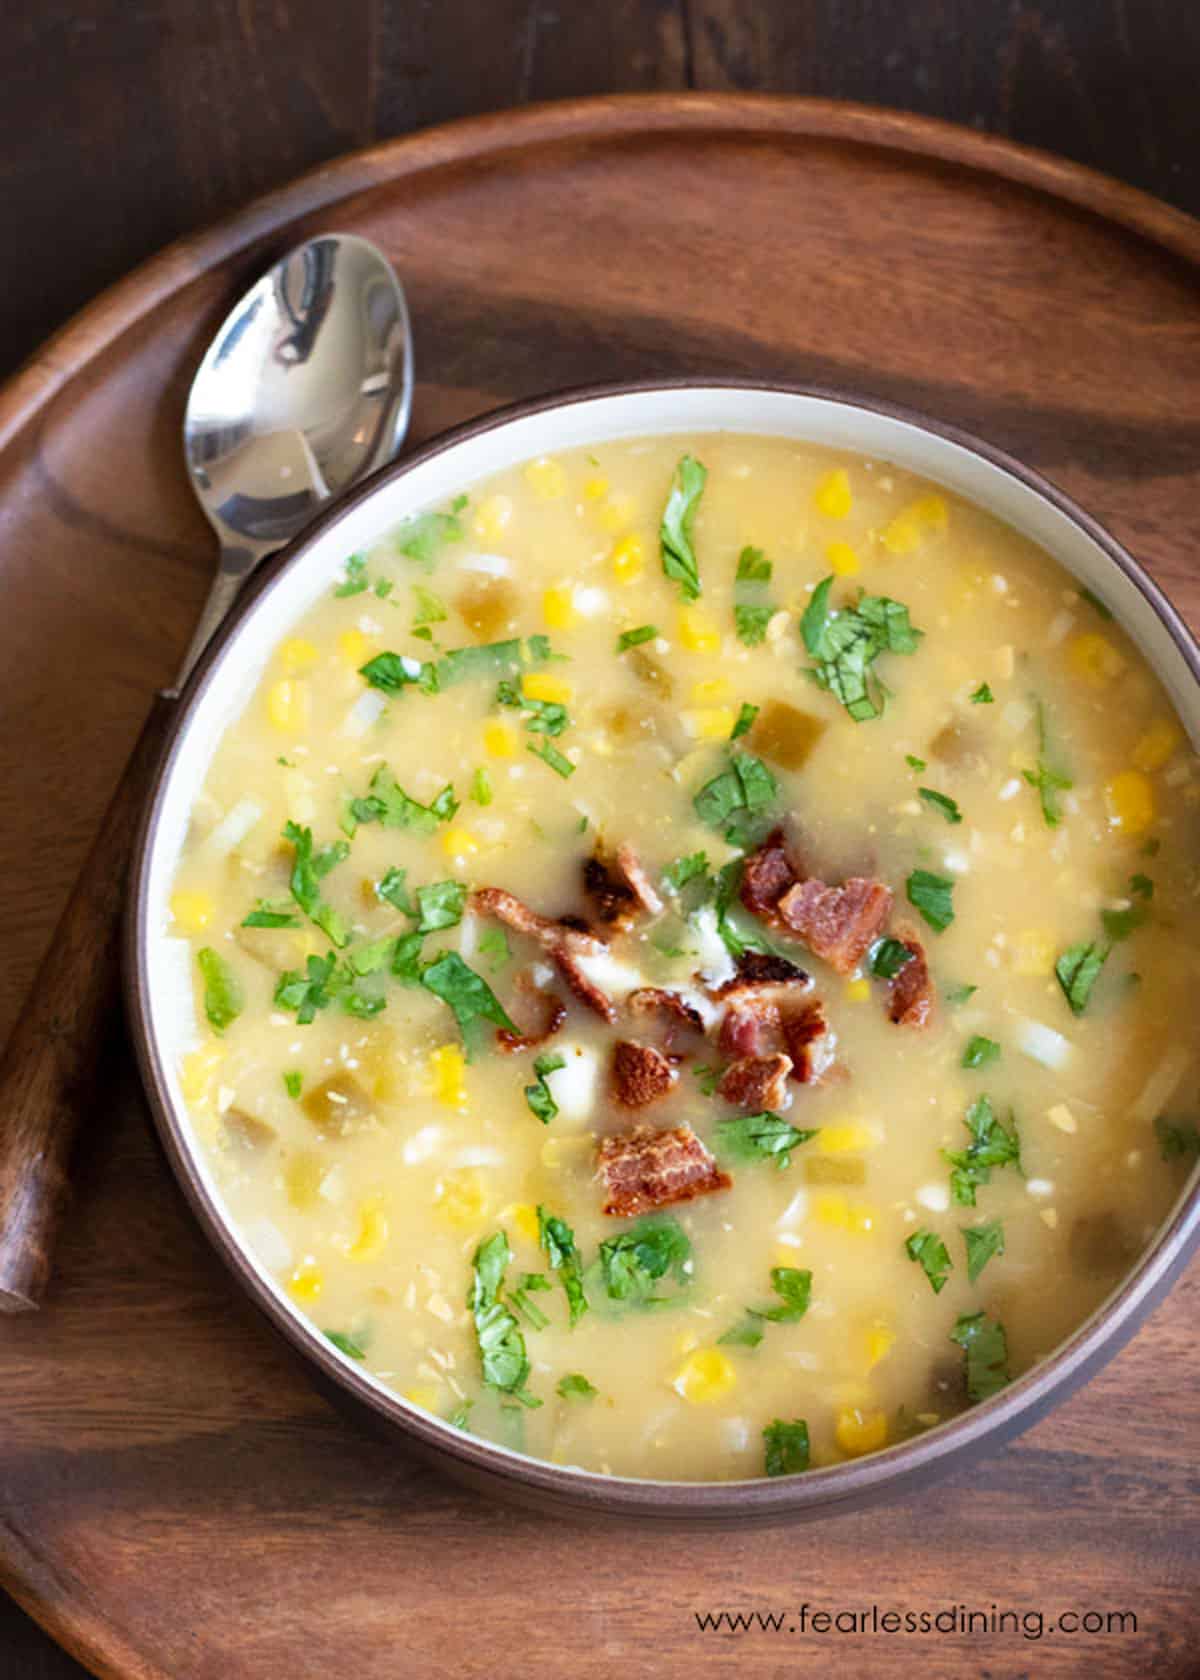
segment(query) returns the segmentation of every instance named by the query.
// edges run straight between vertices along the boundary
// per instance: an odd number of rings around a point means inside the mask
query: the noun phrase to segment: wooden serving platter
[[[167,252],[90,307],[0,394],[0,770],[6,961],[0,967],[0,1031],[14,1012],[155,686],[169,680],[198,610],[214,551],[181,469],[178,439],[184,393],[200,348],[235,294],[281,248],[318,228],[364,232],[395,260],[409,290],[419,355],[414,439],[509,399],[583,381],[695,372],[784,376],[904,401],[976,430],[1041,469],[1101,516],[1200,625],[1200,225],[1133,191],[1056,160],[911,116],[778,98],[615,98],[539,108],[428,132],[343,160]],[[57,1283],[42,1314],[0,1322],[0,1582],[97,1674],[139,1680],[548,1675],[781,1675],[821,1664],[830,1674],[1185,1675],[1200,1641],[1195,1562],[1200,1551],[1200,1397],[1193,1348],[1200,1282],[1196,1267],[1106,1372],[1018,1443],[910,1502],[789,1531],[673,1534],[633,1526],[577,1527],[488,1504],[341,1423],[250,1315],[184,1213],[153,1140],[123,1044],[99,1080]],[[940,1631],[801,1632],[802,1603],[827,1611],[944,1612]],[[944,1631],[954,1606],[1044,1614],[1045,1635]],[[783,1632],[700,1632],[698,1611],[784,1611]],[[1053,1627],[1062,1612],[1133,1611],[1138,1631],[1069,1632]]]

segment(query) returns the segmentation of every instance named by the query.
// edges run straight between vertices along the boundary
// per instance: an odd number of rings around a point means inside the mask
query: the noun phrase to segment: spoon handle
[[[125,881],[137,829],[176,704],[174,695],[158,695],[112,799],[0,1061],[0,1314],[33,1310],[39,1305],[50,1275],[57,1231],[67,1198],[69,1159],[82,1118],[93,1115],[104,1099],[95,1082],[104,1040],[119,1018],[119,940]]]

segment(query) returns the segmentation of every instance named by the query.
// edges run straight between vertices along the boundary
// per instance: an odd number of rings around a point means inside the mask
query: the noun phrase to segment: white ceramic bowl
[[[219,1190],[190,1127],[177,1069],[198,1037],[188,947],[168,935],[167,903],[193,800],[224,732],[247,703],[279,641],[341,574],[348,554],[369,549],[406,517],[447,500],[510,465],[545,454],[639,436],[725,432],[788,437],[894,464],[938,483],[990,512],[1044,549],[1112,611],[1156,670],[1194,744],[1200,746],[1200,650],[1163,594],[1115,541],[1043,478],[975,439],[914,414],[829,393],[759,384],[679,382],[575,392],[522,405],[464,426],[372,479],[325,515],[286,551],[210,650],[189,688],[144,827],[135,865],[126,949],[130,1013],[146,1086],[169,1159],[201,1223],[256,1304],[316,1369],[373,1421],[402,1432],[470,1480],[540,1503],[698,1519],[778,1516],[855,1503],[926,1477],[984,1437],[996,1443],[1025,1426],[1116,1351],[1183,1264],[1200,1236],[1200,1193],[1194,1177],[1156,1238],[1106,1303],[1049,1358],[985,1404],[914,1440],[861,1460],[791,1478],[719,1483],[665,1483],[619,1479],[553,1466],[468,1436],[413,1407],[338,1354],[294,1306],[229,1223]]]

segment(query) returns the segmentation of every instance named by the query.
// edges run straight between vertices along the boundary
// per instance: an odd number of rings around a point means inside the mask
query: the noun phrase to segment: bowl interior
[[[1110,537],[1036,476],[972,440],[912,416],[821,393],[752,386],[680,384],[567,396],[471,424],[360,490],[304,537],[209,659],[186,701],[147,823],[134,886],[130,952],[135,1034],[168,1153],[202,1221],[240,1278],[290,1340],[339,1382],[428,1442],[467,1460],[510,1461],[523,1479],[561,1488],[572,1479],[597,1486],[611,1505],[616,1479],[544,1465],[509,1450],[476,1442],[410,1406],[370,1376],[334,1355],[226,1221],[219,1189],[193,1138],[177,1072],[181,1057],[199,1041],[188,947],[167,934],[167,903],[193,800],[224,732],[246,706],[278,642],[340,574],[348,555],[371,547],[407,516],[444,501],[505,467],[542,454],[632,437],[721,431],[782,437],[860,454],[922,475],[985,509],[1043,548],[1118,617],[1162,681],[1195,746],[1200,746],[1200,655],[1174,610]],[[780,1505],[817,1502],[893,1476],[905,1457],[935,1461],[982,1427],[1003,1432],[1093,1361],[1116,1303],[1112,1297],[1056,1354],[991,1402],[919,1439],[869,1459],[787,1480],[797,1486],[786,1496],[779,1483],[624,1483],[631,1504],[654,1509],[654,1495],[687,1488],[696,1500],[728,1509],[737,1495]],[[1122,1318],[1130,1318],[1180,1260],[1184,1195],[1159,1237],[1116,1293]],[[1192,1206],[1188,1229],[1200,1221]]]

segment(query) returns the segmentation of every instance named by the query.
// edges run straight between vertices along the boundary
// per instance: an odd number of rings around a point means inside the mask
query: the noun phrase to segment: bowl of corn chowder
[[[1174,610],[1125,552],[1051,486],[982,444],[906,413],[807,390],[683,383],[567,394],[468,425],[376,478],[294,543],[206,659],[186,700],[139,847],[129,926],[129,995],[142,1069],[169,1158],[205,1229],[256,1304],[352,1406],[482,1486],[564,1506],[717,1519],[811,1512],[900,1488],[1025,1426],[1117,1349],[1196,1242],[1200,1027],[1191,1005],[1200,945],[1197,650]]]

